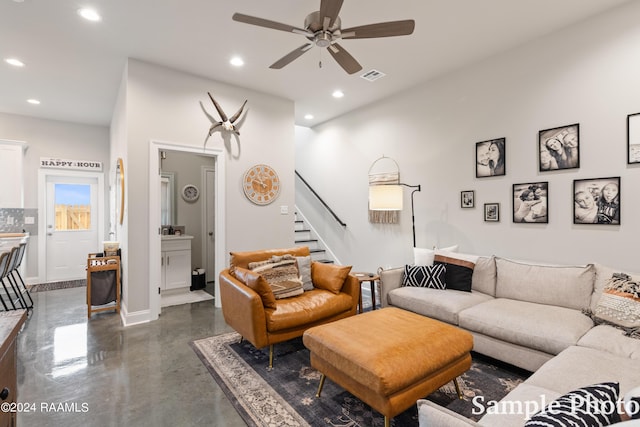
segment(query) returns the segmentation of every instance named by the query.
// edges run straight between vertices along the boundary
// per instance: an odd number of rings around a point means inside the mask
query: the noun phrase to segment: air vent
[[[360,76],[362,78],[368,81],[372,82],[386,75],[380,71],[373,69],[367,72],[366,72]]]

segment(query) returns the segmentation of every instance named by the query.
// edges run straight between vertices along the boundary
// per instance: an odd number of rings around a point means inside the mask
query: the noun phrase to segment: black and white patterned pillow
[[[445,265],[439,264],[441,265],[427,266],[417,266],[405,265],[403,278],[402,282],[402,286],[423,287],[437,289],[446,289],[445,277],[446,269]]]
[[[542,427],[587,426],[606,426],[620,421],[617,406],[619,395],[619,384],[615,382],[591,385],[572,391],[556,399],[526,422],[525,427]]]

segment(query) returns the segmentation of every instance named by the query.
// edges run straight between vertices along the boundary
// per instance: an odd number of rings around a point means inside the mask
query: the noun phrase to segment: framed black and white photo
[[[536,182],[532,183],[513,184],[513,223],[548,223],[548,182]]]
[[[474,208],[475,206],[475,193],[472,189],[467,191],[461,191],[461,208]]]
[[[603,224],[620,225],[620,177],[611,177],[607,178],[573,180],[573,204],[574,224]]]
[[[539,172],[576,168],[580,168],[579,143],[579,124],[576,123],[571,125],[543,130],[539,131]]]
[[[628,154],[627,163],[630,164],[636,163],[640,163],[640,113],[635,113],[627,116],[627,150]]]
[[[499,138],[476,143],[476,178],[495,176],[500,176],[505,175],[506,169],[506,158],[505,154],[506,138]]]
[[[484,206],[484,221],[487,222],[499,222],[499,203],[485,203]]]

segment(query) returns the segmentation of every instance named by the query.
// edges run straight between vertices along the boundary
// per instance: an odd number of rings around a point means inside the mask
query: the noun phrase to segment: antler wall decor
[[[205,140],[205,144],[216,129],[220,127],[225,131],[232,132],[237,135],[240,135],[239,131],[235,124],[241,115],[248,100],[245,100],[239,110],[230,118],[228,118],[224,111],[209,92],[207,93],[218,113],[221,119],[221,121],[216,120],[213,116],[208,113],[200,101],[200,105],[204,113],[212,124],[209,130],[207,138]]]

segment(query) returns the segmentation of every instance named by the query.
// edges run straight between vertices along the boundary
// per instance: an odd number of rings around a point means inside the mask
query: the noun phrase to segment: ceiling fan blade
[[[365,25],[341,30],[341,39],[347,39],[375,38],[408,35],[413,33],[415,26],[415,20],[403,20],[401,21],[394,21]]]
[[[327,49],[331,55],[345,71],[349,74],[353,74],[361,70],[362,70],[362,66],[345,50],[337,42],[327,47]]]
[[[292,51],[280,59],[270,66],[270,68],[275,69],[280,69],[287,65],[299,57],[313,47],[313,43],[308,43]]]
[[[296,33],[304,35],[309,35],[313,36],[313,33],[303,29],[286,24],[281,23],[257,17],[255,17],[238,13],[234,13],[232,17],[233,20],[239,22],[258,26],[283,31]]]
[[[343,4],[343,0],[321,0],[320,11],[320,18],[322,26],[324,31],[327,31],[334,23],[339,14],[341,8]]]

